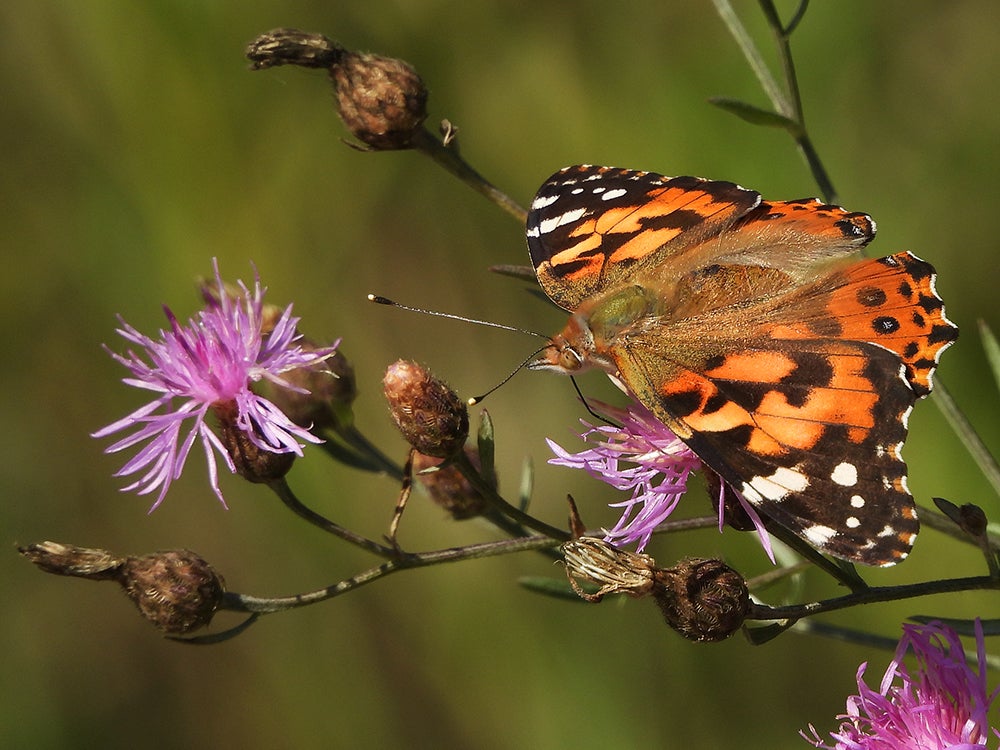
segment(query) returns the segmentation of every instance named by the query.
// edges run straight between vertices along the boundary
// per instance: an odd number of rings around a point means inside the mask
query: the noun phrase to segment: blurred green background
[[[779,199],[817,193],[787,136],[747,125],[705,103],[714,94],[765,102],[747,66],[708,3],[470,3],[454,1],[86,3],[10,0],[0,6],[0,104],[4,394],[2,402],[2,583],[6,609],[0,625],[0,746],[33,748],[384,747],[803,747],[795,733],[810,722],[830,729],[864,659],[876,680],[889,657],[865,648],[793,635],[756,648],[739,636],[719,645],[690,645],[666,627],[649,601],[570,604],[530,594],[516,584],[519,575],[561,575],[561,568],[530,554],[404,573],[338,600],[262,621],[238,640],[205,649],[169,643],[144,624],[112,586],[44,576],[16,555],[12,545],[50,539],[135,553],[182,546],[197,550],[223,572],[231,589],[265,596],[307,591],[351,575],[373,561],[294,519],[265,489],[222,477],[231,510],[224,511],[208,490],[200,455],[152,516],[146,499],[120,493],[111,473],[122,463],[87,434],[138,406],[143,396],[117,382],[124,372],[99,347],[115,341],[116,312],[147,333],[163,326],[161,302],[185,318],[198,307],[192,283],[218,256],[225,278],[249,278],[252,259],[276,303],[294,302],[305,332],[316,339],[340,338],[359,375],[358,425],[396,457],[406,452],[380,401],[380,374],[396,357],[417,358],[467,396],[491,387],[537,344],[525,337],[369,306],[370,291],[411,303],[551,332],[562,326],[562,316],[486,266],[527,261],[522,227],[425,158],[415,153],[366,154],[347,148],[323,73],[290,68],[249,73],[242,49],[255,35],[281,25],[322,32],[350,47],[401,57],[416,65],[431,89],[431,123],[445,116],[460,127],[463,152],[478,169],[524,204],[550,172],[569,163],[592,162],[733,180]],[[1000,448],[1000,407],[975,328],[979,317],[1000,328],[997,304],[1000,111],[998,104],[1000,7],[992,0],[946,3],[814,3],[793,40],[808,123],[845,205],[879,221],[878,255],[910,248],[939,267],[938,288],[964,334],[939,371],[990,447]],[[547,466],[546,435],[571,446],[581,411],[567,379],[524,372],[485,402],[496,424],[501,485],[513,494],[526,456],[536,465],[535,514],[560,525],[566,492],[574,493],[590,525],[613,524],[609,490],[573,472]],[[914,413],[906,453],[915,495],[980,503],[996,519],[997,499],[931,403]],[[350,472],[311,449],[289,477],[301,497],[332,518],[377,538],[384,531],[398,490],[389,480]],[[880,585],[983,572],[975,553],[926,529],[905,566],[868,575]],[[867,607],[826,619],[896,636],[901,618],[914,613],[998,616],[991,593]],[[769,569],[752,539],[710,531],[658,540],[648,550],[666,564],[686,554],[723,556],[749,576]],[[453,523],[417,496],[404,521],[402,544],[420,550],[494,538],[488,527]],[[769,39],[754,2],[736,7],[770,56]],[[797,597],[830,596],[839,591],[816,573]],[[588,393],[608,396],[599,375],[582,380]],[[696,494],[686,508],[697,515],[706,509]]]

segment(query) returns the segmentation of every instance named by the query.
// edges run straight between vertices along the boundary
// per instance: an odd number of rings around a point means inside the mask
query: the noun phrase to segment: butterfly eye
[[[583,364],[583,357],[572,347],[568,345],[559,351],[558,360],[561,367],[567,371],[575,371],[580,369]]]

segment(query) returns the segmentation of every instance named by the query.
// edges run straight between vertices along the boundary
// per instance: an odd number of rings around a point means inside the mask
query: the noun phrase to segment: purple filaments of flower
[[[953,629],[940,623],[903,626],[904,633],[893,659],[883,677],[878,690],[871,689],[862,679],[867,665],[863,663],[857,673],[858,694],[848,698],[845,713],[837,717],[842,721],[839,730],[830,734],[834,744],[825,744],[811,725],[811,737],[803,733],[803,737],[816,746],[828,750],[908,750],[912,748],[948,748],[959,750],[985,749],[990,736],[989,711],[1000,689],[989,692],[986,680],[986,659],[982,624],[976,620],[977,669],[968,664],[961,641]],[[914,658],[917,666],[912,671],[903,663],[908,651]]]
[[[297,344],[301,337],[290,304],[275,321],[268,317],[268,332],[264,332],[264,289],[257,277],[252,290],[240,282],[237,294],[225,290],[217,265],[213,260],[216,288],[207,298],[206,307],[184,325],[166,308],[169,330],[161,330],[157,339],[144,335],[123,320],[117,333],[136,347],[123,354],[109,353],[131,373],[122,382],[158,394],[153,400],[123,418],[92,434],[99,439],[118,433],[126,434],[106,449],[109,454],[141,445],[115,476],[142,475],[123,489],[143,495],[158,492],[150,511],[161,503],[174,479],[180,475],[193,444],[199,439],[207,460],[210,484],[218,499],[226,505],[218,483],[216,452],[231,472],[235,472],[234,462],[205,418],[216,404],[236,404],[236,425],[256,447],[270,452],[302,454],[302,442],[322,442],[307,430],[293,423],[270,401],[254,393],[250,384],[264,380],[301,392],[282,378],[284,372],[317,364],[333,354],[336,346],[306,350]]]
[[[606,416],[620,423],[622,427],[586,425],[589,429],[580,436],[594,445],[591,449],[576,454],[570,453],[551,440],[546,441],[557,456],[548,463],[581,469],[620,490],[631,491],[630,499],[610,506],[624,508],[622,516],[613,529],[607,530],[605,540],[616,545],[637,543],[636,551],[642,551],[648,543],[653,532],[674,510],[685,491],[690,474],[702,467],[696,455],[646,408],[634,403],[626,411],[599,403],[596,407]]]

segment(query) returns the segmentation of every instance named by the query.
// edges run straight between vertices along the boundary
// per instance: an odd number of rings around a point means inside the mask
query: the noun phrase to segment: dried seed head
[[[693,641],[708,642],[723,640],[731,635],[742,626],[750,606],[749,592],[744,579],[739,573],[718,560],[688,559],[682,561],[675,567],[658,571],[656,588],[653,595],[668,624],[686,638]]]
[[[252,441],[246,431],[237,424],[238,408],[235,401],[214,404],[212,410],[218,420],[221,439],[234,463],[237,473],[248,481],[256,483],[266,483],[284,477],[290,470],[296,456],[293,452],[273,452],[259,446]]]
[[[341,46],[322,35],[289,28],[277,28],[258,36],[246,48],[245,55],[251,62],[252,70],[259,70],[287,64],[316,68],[327,68],[336,62],[344,51]]]
[[[18,549],[22,554],[44,571],[56,574],[86,578],[92,580],[116,580],[144,617],[161,631],[171,634],[184,634],[209,624],[223,597],[225,590],[224,581],[205,560],[193,552],[186,550],[165,551],[137,557],[118,556],[106,550],[85,548],[47,541]]]
[[[385,396],[393,419],[405,438],[418,452],[437,458],[450,458],[462,449],[468,435],[469,423],[467,406],[447,385],[435,378],[424,368],[413,362],[399,360],[387,369],[383,383]]]
[[[126,593],[146,619],[161,631],[175,635],[184,634],[208,625],[222,600],[225,589],[223,580],[206,561],[193,552],[186,550],[172,550],[128,559],[122,569],[120,581]]]
[[[439,466],[444,460],[417,452],[414,458],[413,470],[415,478],[427,491],[432,500],[450,513],[455,520],[463,520],[475,517],[481,514],[487,506],[486,500],[469,482],[454,464],[448,464],[436,470],[425,473],[420,473],[429,468]],[[466,446],[464,450],[471,463],[477,470],[481,467],[478,450],[471,446]]]
[[[335,88],[336,104],[341,118],[348,130],[361,141],[375,150],[408,149],[415,134],[420,131],[427,116],[426,104],[428,92],[421,78],[414,68],[404,61],[373,54],[344,51],[329,69],[330,78]]]
[[[637,554],[616,547],[598,538],[583,536],[565,543],[561,546],[568,578],[576,593],[586,600],[594,602],[600,601],[605,595],[623,593],[636,599],[649,595],[655,586],[657,568],[652,557],[644,554]],[[585,592],[579,585],[580,581],[600,586],[596,593]]]

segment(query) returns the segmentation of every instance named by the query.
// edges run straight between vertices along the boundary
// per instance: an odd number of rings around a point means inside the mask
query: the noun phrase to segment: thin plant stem
[[[532,516],[506,501],[496,490],[483,480],[464,452],[460,452],[452,459],[455,466],[480,494],[496,509],[501,513],[525,527],[532,529],[558,542],[566,542],[572,537],[568,532],[552,526]]]
[[[856,591],[843,596],[815,602],[795,605],[771,606],[753,602],[747,619],[764,621],[777,620],[795,620],[814,615],[872,603],[894,601],[944,593],[978,590],[1000,589],[1000,582],[988,576],[980,576],[932,581],[886,587],[872,587]]]
[[[415,133],[411,143],[414,148],[429,157],[471,187],[486,197],[523,225],[526,221],[527,213],[519,204],[484,178],[465,161],[459,153],[456,140],[451,139],[446,143],[441,141],[423,127]]]
[[[405,570],[435,565],[543,549],[557,545],[559,541],[542,535],[519,538],[424,552],[404,554],[337,583],[314,591],[281,597],[260,597],[232,592],[226,592],[221,608],[226,610],[268,614],[315,604],[341,595],[382,579],[391,574]]]
[[[306,506],[297,498],[283,477],[267,484],[273,490],[287,507],[303,519],[323,530],[362,549],[384,558],[393,558],[399,555],[397,550],[369,539],[333,522]]]

